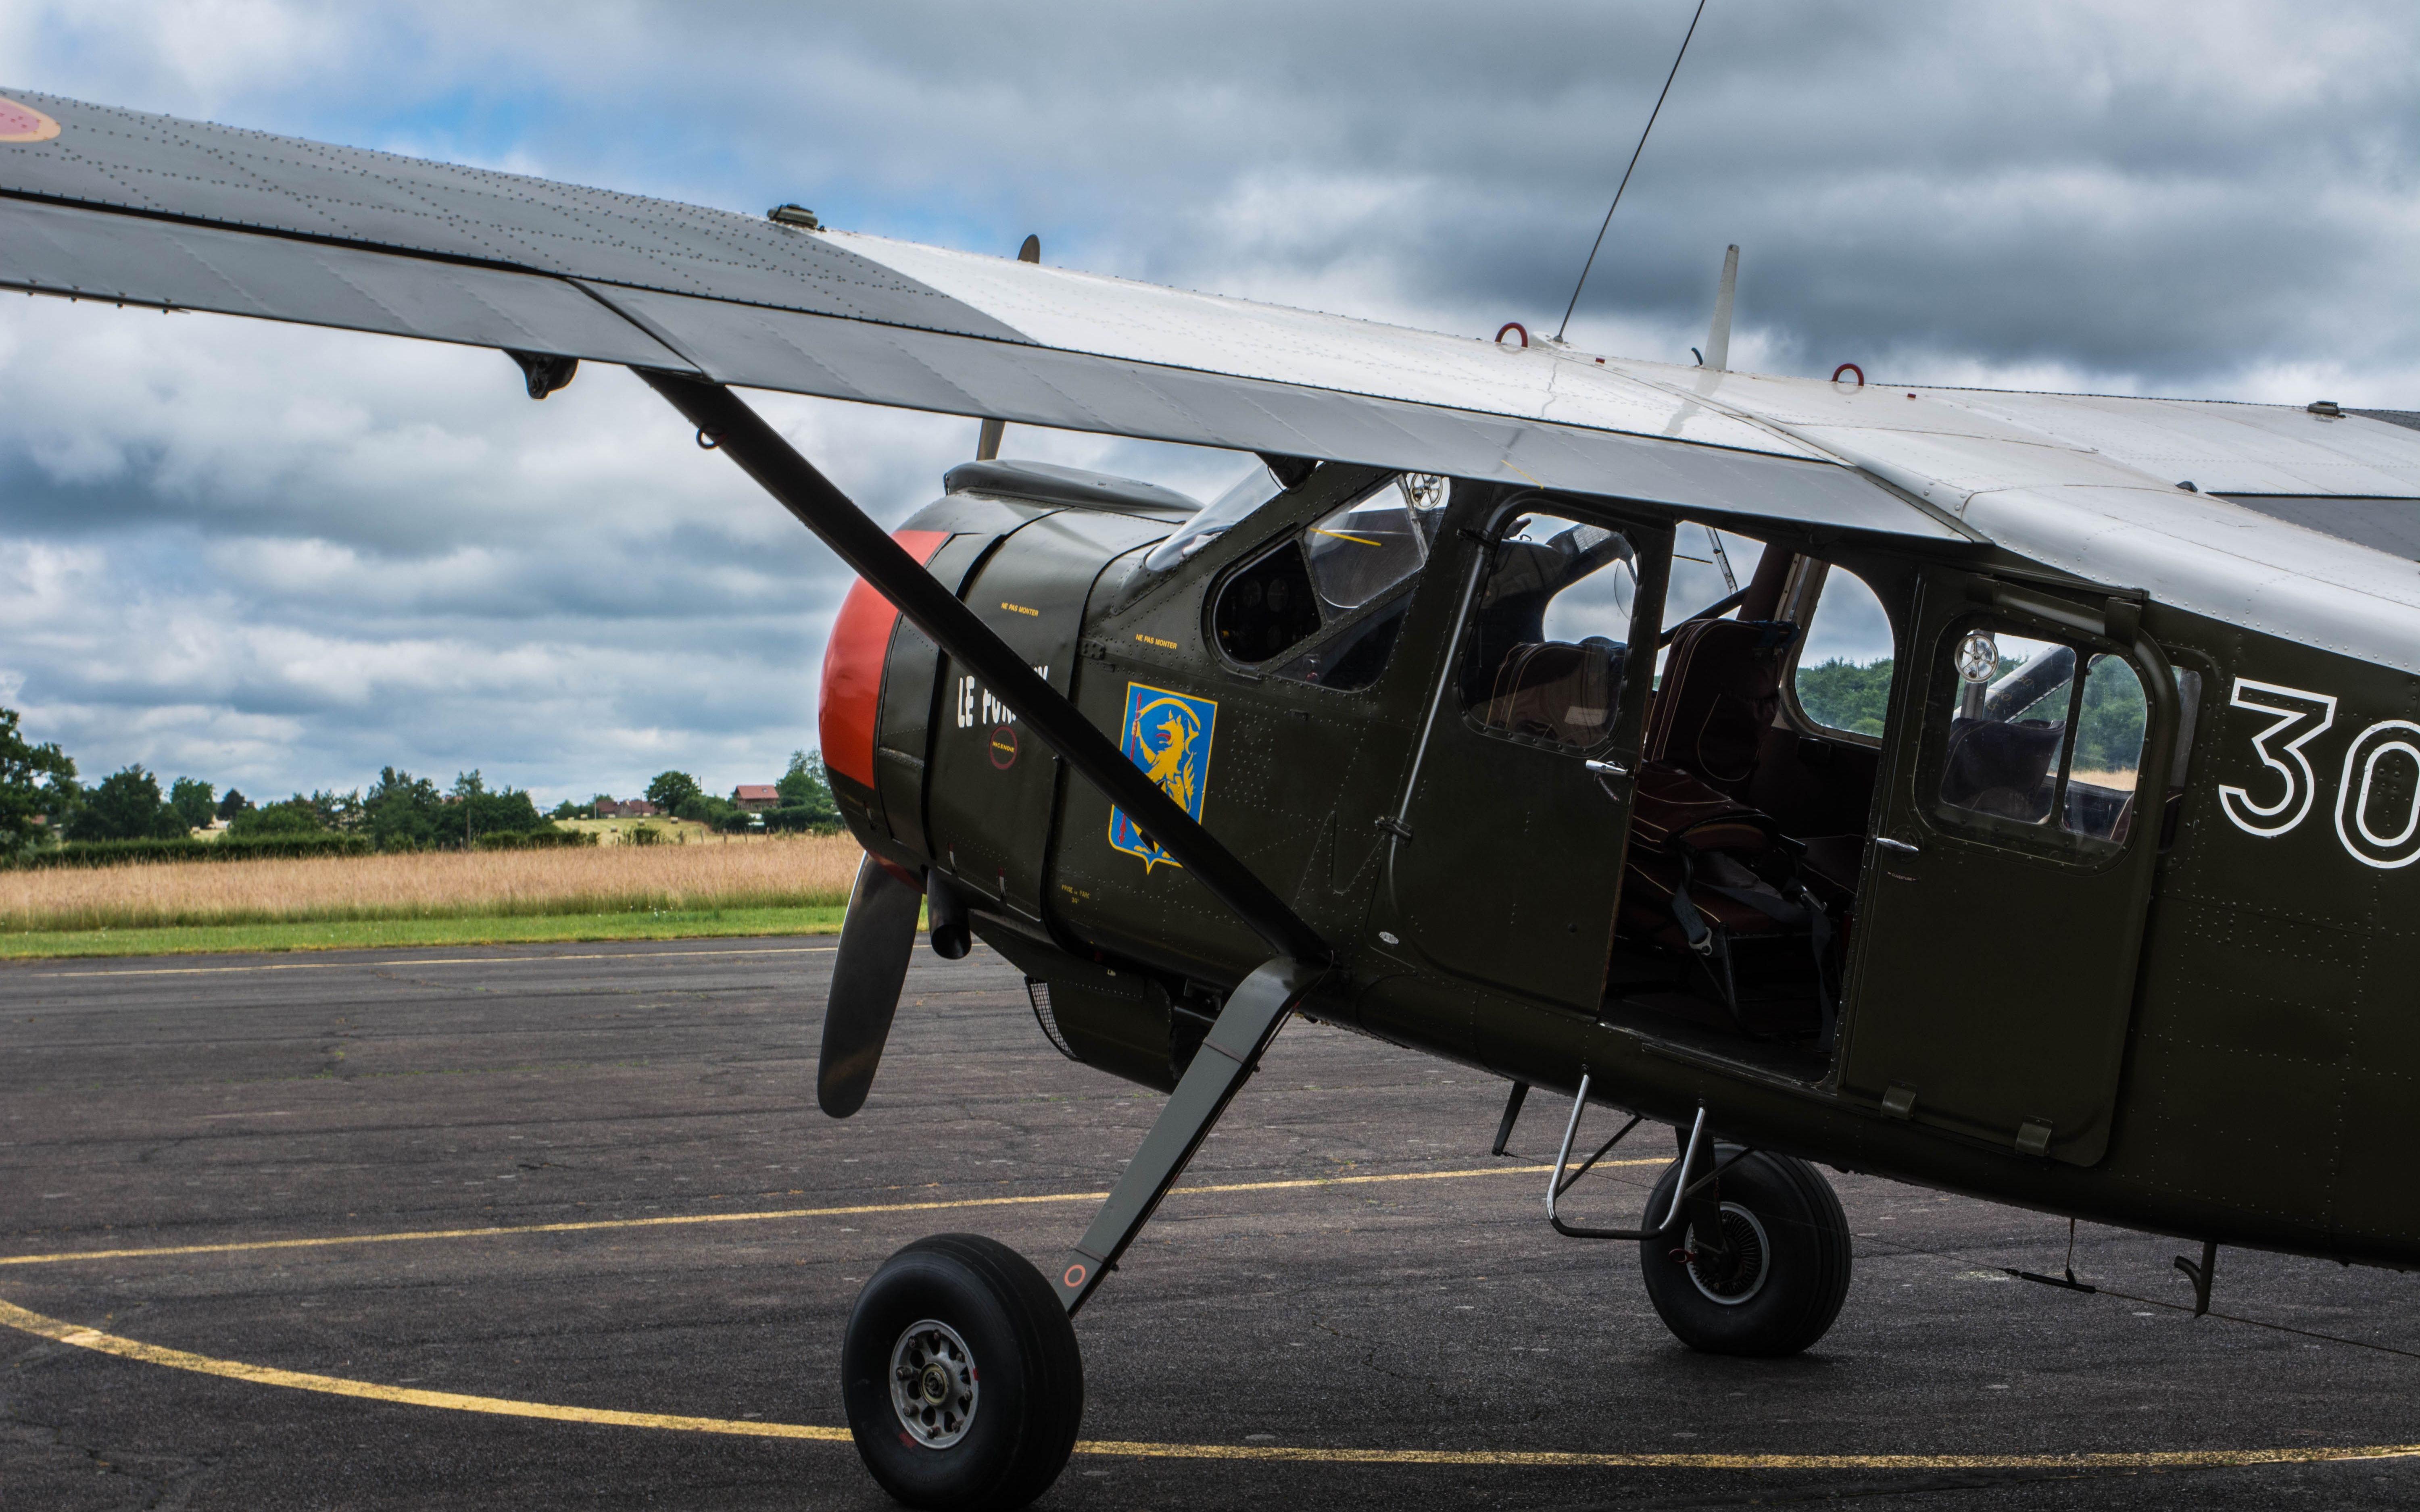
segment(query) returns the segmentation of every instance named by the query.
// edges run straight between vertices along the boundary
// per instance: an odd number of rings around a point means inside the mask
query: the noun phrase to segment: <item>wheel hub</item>
[[[1720,1211],[1721,1234],[1729,1252],[1720,1257],[1698,1243],[1694,1227],[1685,1237],[1683,1257],[1694,1285],[1704,1297],[1719,1305],[1735,1306],[1746,1303],[1760,1292],[1770,1271],[1770,1246],[1764,1228],[1755,1214],[1736,1203],[1723,1202]]]
[[[974,1357],[962,1336],[947,1324],[925,1319],[910,1324],[900,1335],[892,1352],[891,1393],[895,1413],[908,1441],[926,1448],[944,1449],[959,1442],[967,1433],[979,1405],[979,1376]]]

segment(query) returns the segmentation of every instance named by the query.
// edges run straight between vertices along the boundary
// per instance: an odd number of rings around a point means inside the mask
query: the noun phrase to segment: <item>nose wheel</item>
[[[1672,1236],[1658,1236],[1640,1242],[1641,1265],[1648,1293],[1661,1319],[1680,1341],[1707,1353],[1770,1357],[1798,1352],[1816,1343],[1834,1322],[1845,1298],[1851,1272],[1852,1242],[1838,1197],[1820,1171],[1795,1158],[1758,1150],[1724,1167],[1720,1177],[1719,1236],[1701,1236],[1695,1220]],[[1675,1162],[1659,1181],[1647,1206],[1650,1212],[1668,1211],[1678,1184],[1681,1163]],[[1737,1152],[1724,1146],[1724,1160]]]
[[[861,1292],[843,1344],[844,1399],[853,1438],[865,1466],[884,1490],[905,1505],[945,1512],[986,1512],[1022,1507],[1050,1486],[1069,1458],[1081,1419],[1083,1390],[1080,1357],[1067,1313],[1048,1282],[1014,1249],[978,1235],[939,1235],[908,1245],[884,1263]]]

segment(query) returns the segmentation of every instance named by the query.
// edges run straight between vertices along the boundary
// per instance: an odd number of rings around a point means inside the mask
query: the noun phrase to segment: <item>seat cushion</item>
[[[1772,818],[1727,795],[1690,771],[1666,761],[1642,764],[1634,789],[1630,852],[1635,856],[1642,850],[1668,854],[1684,848],[1694,853],[1723,851],[1753,856],[1761,854],[1775,844],[1778,830]]]

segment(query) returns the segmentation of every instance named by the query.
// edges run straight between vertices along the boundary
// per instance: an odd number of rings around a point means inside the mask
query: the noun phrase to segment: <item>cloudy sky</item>
[[[0,89],[29,89],[756,211],[796,199],[836,225],[1004,254],[1038,231],[1047,262],[1481,336],[1511,318],[1554,325],[1694,0],[1526,5],[724,5],[15,1],[0,10]],[[388,762],[446,779],[469,766],[553,798],[630,791],[671,765],[719,788],[769,779],[812,729],[822,635],[845,579],[829,557],[625,375],[594,367],[541,407],[496,354],[236,321],[0,299],[0,698],[97,776],[131,761],[262,795],[363,784]],[[1817,376],[1854,359],[1878,378],[2420,409],[2420,8],[1713,0],[1571,328],[1586,348],[1671,360],[1700,341],[1725,242],[1745,247],[1732,366]],[[915,509],[972,449],[974,424],[768,395],[762,408],[886,519]],[[1207,495],[1246,468],[1234,455],[1017,430],[1007,451],[1132,473]]]

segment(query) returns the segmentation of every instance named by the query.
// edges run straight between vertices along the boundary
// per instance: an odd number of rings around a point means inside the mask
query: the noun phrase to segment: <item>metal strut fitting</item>
[[[1638,1229],[1595,1228],[1565,1223],[1558,1213],[1558,1200],[1644,1119],[1637,1114],[1566,1177],[1570,1155],[1585,1106],[1591,1076],[1583,1072],[1551,1176],[1545,1203],[1551,1227],[1566,1237],[1644,1242],[1682,1232],[1685,1209],[1700,1205],[1720,1175],[1721,1166],[1716,1165],[1707,1110],[1701,1103],[1684,1143],[1682,1168],[1670,1208],[1660,1224]]]

